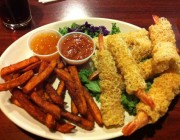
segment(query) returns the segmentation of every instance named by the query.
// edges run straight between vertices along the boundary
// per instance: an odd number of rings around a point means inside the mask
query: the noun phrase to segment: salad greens
[[[140,100],[134,95],[130,95],[128,94],[124,91],[123,93],[122,91],[121,102],[127,112],[131,115],[136,115],[136,106],[139,102]],[[152,81],[147,81],[146,84],[147,85],[146,92],[148,92],[151,87],[152,83]]]
[[[71,23],[73,24],[69,27],[67,27],[59,28],[59,32],[63,35],[64,35],[71,32],[81,32],[85,33],[89,35],[93,38],[98,36],[99,33],[101,33],[105,36],[109,34],[115,34],[120,32],[119,26],[118,28],[116,25],[116,23],[112,23],[112,27],[111,31],[107,30],[105,26],[95,26],[91,24],[90,24],[86,21],[85,23],[81,25],[76,23]]]
[[[120,28],[116,26],[116,23],[112,23],[112,28],[110,34],[113,35],[111,34],[116,34],[120,32]]]
[[[138,102],[139,104],[139,99],[134,95],[130,95],[125,92],[122,92],[121,98],[121,102],[124,107],[125,110],[131,115],[136,115],[136,106]]]
[[[88,78],[93,72],[91,70],[87,69],[81,69],[79,73],[79,76],[82,83],[91,93],[92,96],[96,98],[97,101],[99,101],[100,92],[101,92],[100,86],[99,84],[99,80],[91,80],[91,82]]]

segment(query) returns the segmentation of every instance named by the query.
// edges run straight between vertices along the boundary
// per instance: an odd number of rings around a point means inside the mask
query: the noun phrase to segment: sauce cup
[[[73,32],[69,33],[65,34],[67,35],[62,36],[58,42],[57,47],[57,49],[60,55],[64,60],[66,63],[74,65],[79,65],[83,64],[88,61],[93,54],[94,54],[95,50],[95,44],[92,38],[88,35],[84,33],[78,32]]]
[[[57,44],[60,38],[61,38],[61,34],[57,31],[52,29],[42,29],[37,31],[33,33],[32,33],[28,39],[27,43],[30,50],[32,51],[33,55],[37,56],[41,59],[50,61],[50,60],[54,59],[58,59],[60,55],[59,54],[57,48]]]

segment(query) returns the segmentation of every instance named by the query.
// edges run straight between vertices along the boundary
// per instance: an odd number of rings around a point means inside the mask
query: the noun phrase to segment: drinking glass
[[[6,27],[15,30],[13,29],[18,29],[26,26],[30,24],[32,19],[31,12],[29,6],[28,0],[1,0],[1,12],[2,12],[1,14],[3,23]]]

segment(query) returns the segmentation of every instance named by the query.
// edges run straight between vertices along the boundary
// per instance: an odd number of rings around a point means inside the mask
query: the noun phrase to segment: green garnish
[[[122,92],[121,98],[121,102],[127,112],[131,115],[136,115],[136,106],[138,102],[139,104],[139,99],[134,95],[130,95],[125,92]]]
[[[105,36],[111,34],[115,34],[120,32],[119,26],[118,28],[116,25],[116,23],[112,23],[112,26],[111,31],[107,30],[105,26],[95,26],[91,24],[90,24],[87,22],[86,22],[83,24],[71,23],[73,24],[69,27],[67,27],[59,28],[59,32],[63,35],[64,35],[71,32],[82,32],[89,35],[93,38],[98,36],[99,34],[100,33],[104,35]]]
[[[116,26],[116,23],[112,23],[112,28],[110,33],[111,35],[114,34],[120,33],[120,31],[119,27]]]
[[[99,83],[99,80],[94,80],[90,81],[88,78],[92,73],[92,71],[88,69],[81,69],[79,73],[79,76],[82,83],[91,93],[92,96],[95,97],[98,102],[99,100],[100,93],[101,91]]]

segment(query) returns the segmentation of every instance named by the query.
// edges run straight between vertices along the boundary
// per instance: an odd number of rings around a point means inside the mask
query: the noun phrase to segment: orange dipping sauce
[[[57,33],[54,31],[48,30],[50,31],[41,32],[37,34],[35,34],[32,38],[30,42],[30,47],[34,52],[34,53],[38,54],[43,55],[51,54],[57,51],[56,45],[57,45],[59,38],[60,40],[61,35]]]
[[[94,43],[91,39],[86,36],[82,34],[75,34],[77,33],[66,36],[62,41],[61,44],[61,50],[60,50],[63,56],[69,59],[76,60],[80,60],[85,58],[92,54],[92,53],[94,49]]]

